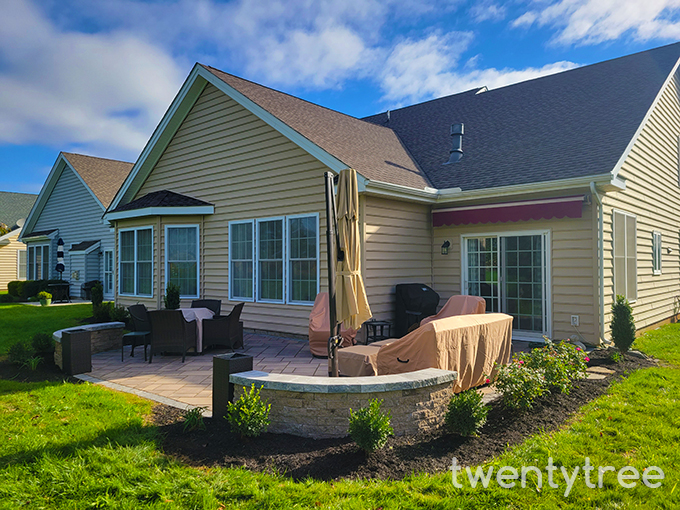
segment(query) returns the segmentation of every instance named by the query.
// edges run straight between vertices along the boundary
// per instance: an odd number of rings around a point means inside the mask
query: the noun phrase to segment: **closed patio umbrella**
[[[340,171],[337,191],[338,248],[345,256],[337,262],[336,285],[337,296],[336,301],[337,321],[344,323],[345,327],[359,329],[363,323],[372,316],[361,274],[359,215],[358,187],[355,169],[348,169]]]

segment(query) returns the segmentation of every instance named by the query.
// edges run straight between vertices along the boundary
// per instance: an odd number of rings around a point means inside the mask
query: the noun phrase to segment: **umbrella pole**
[[[336,224],[337,220],[336,215],[334,191],[333,176],[332,172],[325,172],[324,176],[325,180],[326,216],[327,229],[326,232],[328,271],[328,278],[330,329],[330,337],[328,341],[328,356],[331,364],[330,377],[339,377],[336,352],[339,341],[338,335],[338,331],[336,305],[336,288],[335,284],[336,276],[336,260],[337,256],[336,241]]]

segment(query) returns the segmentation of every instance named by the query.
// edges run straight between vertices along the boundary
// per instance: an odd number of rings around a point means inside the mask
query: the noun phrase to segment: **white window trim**
[[[316,275],[317,286],[315,295],[318,295],[320,288],[320,256],[319,227],[319,213],[311,213],[309,214],[299,214],[286,216],[286,233],[288,233],[288,221],[291,219],[311,217],[315,217],[316,227],[316,266],[317,270]],[[290,237],[286,235],[285,265],[284,278],[286,289],[286,296],[290,295],[289,288],[292,282],[287,272],[290,266],[289,246],[290,242]],[[291,299],[286,302],[290,304],[306,306],[313,306],[314,299],[310,302],[300,301],[294,301]]]
[[[466,239],[470,238],[491,237],[496,237],[497,239],[499,254],[497,270],[499,275],[499,286],[501,286],[500,255],[500,237],[528,236],[543,235],[545,248],[544,253],[544,260],[545,272],[543,284],[544,308],[544,333],[533,333],[517,330],[513,330],[512,337],[516,340],[526,340],[531,341],[542,338],[544,335],[552,339],[553,324],[552,315],[551,242],[551,230],[530,230],[508,231],[485,232],[466,234],[460,234],[461,266],[461,277],[460,282],[461,290],[461,294],[468,295],[467,277],[468,273],[468,263],[467,256]],[[499,304],[498,309],[500,309],[501,292],[499,288]]]
[[[663,255],[662,246],[662,236],[661,232],[657,231],[652,231],[652,249],[653,271],[653,275],[661,275],[663,266],[662,261],[662,253]],[[654,260],[656,256],[656,252],[658,249],[658,268],[654,268]]]
[[[27,248],[22,250],[17,250],[17,280],[23,281],[27,280],[28,274],[28,250]],[[22,279],[20,276],[20,256],[21,252],[26,254],[26,273],[24,277]]]
[[[168,229],[173,228],[196,228],[196,254],[197,258],[196,275],[196,287],[197,291],[195,295],[180,295],[180,298],[189,299],[189,298],[198,299],[200,296],[201,291],[200,286],[200,258],[201,254],[200,245],[200,224],[169,224],[165,225],[164,232],[165,237],[164,244],[164,258],[165,280],[165,287],[167,290],[168,280],[168,263],[169,265],[168,256]]]
[[[154,239],[154,228],[152,224],[147,226],[125,228],[118,229],[118,264],[120,264],[122,259],[121,254],[121,233],[131,231],[135,231],[134,244],[134,286],[135,290],[133,294],[121,292],[122,286],[120,279],[122,276],[122,271],[120,271],[120,267],[118,267],[118,293],[120,296],[147,297],[153,298],[154,286],[154,250],[155,244]],[[150,229],[152,238],[151,277],[151,294],[142,294],[138,293],[137,284],[137,265],[138,261],[137,252],[138,247],[137,236],[137,231],[142,230],[147,230]]]
[[[256,283],[257,279],[256,274],[257,265],[255,261],[255,254],[257,242],[256,237],[255,224],[255,220],[239,220],[229,222],[229,245],[228,250],[229,254],[228,258],[229,284],[229,300],[238,300],[244,302],[254,302],[256,293]],[[233,287],[232,254],[232,247],[231,242],[233,238],[232,235],[232,225],[250,224],[251,228],[251,235],[252,244],[251,255],[251,263],[253,264],[252,295],[250,298],[235,296],[233,292],[234,285]]]
[[[616,301],[615,283],[616,279],[614,258],[615,259],[614,245],[615,241],[614,236],[614,219],[615,213],[619,213],[625,216],[633,217],[636,221],[635,260],[635,280],[636,284],[635,293],[635,299],[631,299],[628,297],[627,278],[625,279],[626,283],[626,298],[630,304],[637,302],[638,288],[638,268],[637,245],[637,215],[618,209],[612,209],[611,220],[612,250],[611,252],[612,256],[612,273],[613,277],[612,284],[612,289],[614,292],[613,300]],[[627,242],[624,242],[624,259],[627,259]],[[624,231],[627,237],[627,231],[625,228]]]
[[[26,260],[26,280],[29,280],[29,250],[32,249],[34,250],[34,264],[33,262],[34,270],[34,278],[31,280],[37,280],[37,275],[35,269],[35,249],[40,248],[42,252],[41,257],[44,255],[44,247],[48,247],[48,258],[49,258],[47,266],[48,268],[48,275],[47,279],[42,273],[40,280],[48,280],[51,273],[51,262],[52,250],[51,243],[42,243],[40,244],[32,244],[27,246],[26,253],[27,251]],[[44,262],[41,262],[41,274],[44,267]]]
[[[103,251],[103,269],[102,274],[104,278],[104,292],[106,296],[113,296],[115,293],[115,274],[116,262],[114,254],[116,252],[112,249],[108,249]],[[111,277],[112,287],[109,292],[106,292],[106,276],[108,272],[106,266],[106,256],[107,252],[111,254]]]
[[[287,270],[286,266],[287,252],[287,222],[285,216],[277,216],[279,217],[260,218],[256,220],[255,228],[256,242],[255,264],[259,270],[260,256],[260,244],[259,227],[260,223],[271,221],[282,221],[282,263],[283,267],[282,296],[282,300],[261,299],[259,293],[258,278],[259,272],[254,270],[255,298],[256,302],[279,304],[285,304],[287,300]]]

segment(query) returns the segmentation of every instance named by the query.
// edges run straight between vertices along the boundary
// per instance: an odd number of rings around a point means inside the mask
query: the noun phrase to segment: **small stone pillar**
[[[213,389],[212,393],[213,407],[213,417],[222,417],[226,415],[227,407],[228,403],[233,400],[234,392],[234,385],[229,382],[230,375],[234,373],[253,371],[253,357],[251,356],[239,353],[228,353],[219,355],[213,356]]]
[[[67,331],[63,331],[61,340],[62,354],[62,367],[64,372],[70,375],[74,375],[92,371],[91,356],[91,336],[89,331],[82,329]]]

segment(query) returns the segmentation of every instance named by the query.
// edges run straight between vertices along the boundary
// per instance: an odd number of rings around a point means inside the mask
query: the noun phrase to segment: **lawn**
[[[0,355],[5,354],[10,346],[18,340],[25,339],[29,340],[37,333],[45,333],[50,334],[57,330],[80,325],[80,320],[92,316],[92,307],[91,303],[42,307],[24,304],[10,303],[2,303],[0,309]]]
[[[550,488],[544,478],[541,491],[536,486],[537,476],[529,474],[527,488],[502,489],[493,477],[488,489],[471,487],[465,476],[458,475],[463,487],[453,487],[451,474],[416,475],[402,481],[292,482],[283,475],[252,473],[243,469],[193,468],[162,455],[160,431],[144,422],[152,404],[129,395],[117,393],[92,385],[0,382],[0,508],[266,508],[384,508],[610,508],[677,508],[680,504],[679,474],[680,458],[680,369],[673,366],[637,371],[614,385],[608,394],[588,404],[565,427],[554,433],[535,436],[480,468],[536,466],[543,471],[550,456],[558,469],[554,477],[559,488]],[[652,490],[638,480],[634,488],[624,489],[618,485],[615,473],[606,472],[602,488],[587,488],[580,472],[568,496],[564,496],[567,486],[558,467],[565,467],[570,477],[577,466],[583,466],[587,456],[593,466],[611,466],[618,470],[630,464],[642,473],[645,467],[658,466],[666,473],[660,487]],[[680,357],[680,325],[661,329],[668,341],[653,343],[648,337],[640,342],[652,356]]]

